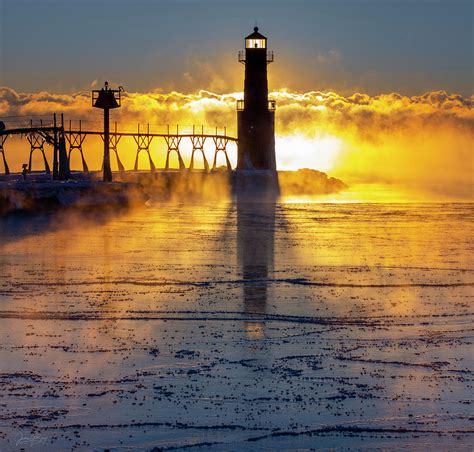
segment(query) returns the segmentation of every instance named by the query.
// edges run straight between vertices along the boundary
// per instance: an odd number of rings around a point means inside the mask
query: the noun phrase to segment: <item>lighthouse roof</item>
[[[267,38],[260,33],[259,34],[259,29],[258,27],[254,27],[254,32],[244,38],[247,39],[262,39],[266,40]]]

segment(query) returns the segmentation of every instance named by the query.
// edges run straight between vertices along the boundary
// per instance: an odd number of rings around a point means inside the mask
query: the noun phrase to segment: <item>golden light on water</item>
[[[323,194],[307,196],[301,195],[286,195],[283,190],[282,202],[296,204],[305,204],[309,203],[326,204],[378,203],[387,204],[392,204],[422,202],[433,202],[433,197],[425,192],[411,188],[409,189],[400,185],[389,184],[365,183],[356,183],[350,185],[348,188],[337,193]],[[437,197],[436,201],[447,201],[449,198],[444,199]]]

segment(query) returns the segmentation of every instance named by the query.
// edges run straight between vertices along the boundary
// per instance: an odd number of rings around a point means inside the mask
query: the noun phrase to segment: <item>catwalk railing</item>
[[[215,127],[169,125],[165,126],[120,124],[116,122],[110,126],[110,150],[115,154],[118,170],[122,172],[125,168],[119,154],[119,144],[123,137],[132,137],[136,147],[135,161],[133,170],[138,170],[140,152],[144,151],[148,156],[150,171],[159,171],[152,157],[151,144],[159,139],[164,141],[166,154],[165,165],[161,170],[170,170],[170,157],[176,153],[180,170],[188,169],[193,170],[195,166],[195,153],[201,154],[203,161],[204,171],[217,170],[217,158],[220,153],[224,154],[227,171],[232,169],[227,147],[230,142],[237,143],[237,138],[228,135],[226,127],[221,128]],[[100,122],[76,120],[64,120],[63,115],[48,115],[25,117],[13,116],[0,118],[0,153],[2,157],[5,174],[10,174],[5,147],[5,142],[9,136],[18,135],[26,138],[30,145],[30,149],[27,170],[32,172],[32,157],[35,151],[41,152],[44,162],[44,166],[47,173],[51,172],[44,148],[46,144],[52,145],[54,150],[53,157],[53,178],[63,179],[68,177],[71,159],[71,155],[74,151],[80,154],[83,172],[90,172],[84,152],[84,145],[87,137],[96,136],[104,139]],[[191,149],[190,161],[187,167],[184,161],[182,151],[185,139]],[[211,167],[205,152],[213,154]],[[206,142],[211,142],[211,149],[205,149]]]

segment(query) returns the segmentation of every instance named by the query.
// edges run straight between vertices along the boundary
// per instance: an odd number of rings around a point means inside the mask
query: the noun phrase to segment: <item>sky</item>
[[[474,192],[473,0],[219,0],[0,0],[0,120],[16,121],[53,112],[64,113],[66,120],[82,120],[84,127],[97,127],[101,116],[91,106],[90,89],[101,87],[104,80],[124,87],[122,107],[112,111],[112,121],[118,121],[120,129],[136,130],[138,122],[156,127],[169,124],[217,126],[236,136],[236,100],[242,98],[244,67],[237,61],[237,52],[243,48],[243,40],[257,22],[276,58],[269,68],[270,97],[278,102],[275,119],[277,167],[284,170],[313,168],[343,179],[346,183],[399,184],[410,190],[421,190],[434,196],[473,200]],[[10,138],[5,149],[14,172],[27,160],[25,140]],[[101,143],[88,137],[84,145],[90,168],[101,168]],[[118,149],[127,168],[133,165],[137,145],[124,137]],[[165,144],[154,140],[151,153],[158,168],[164,166]],[[190,144],[183,142],[184,161],[189,161]],[[71,166],[80,168],[80,161],[75,154]],[[235,145],[229,155],[235,165]],[[212,149],[208,149],[208,161],[213,159]]]
[[[0,84],[19,91],[71,92],[88,88],[95,81],[112,80],[123,85],[130,91],[170,90],[191,91],[206,89],[221,93],[242,90],[242,69],[237,60],[237,52],[243,47],[243,37],[251,31],[256,21],[275,53],[276,61],[270,76],[270,84],[275,89],[286,88],[299,91],[322,90],[349,94],[359,91],[373,95],[395,91],[409,96],[436,90],[472,95],[473,88],[473,4],[472,0],[154,0],[0,0],[1,27],[0,40],[1,57]]]

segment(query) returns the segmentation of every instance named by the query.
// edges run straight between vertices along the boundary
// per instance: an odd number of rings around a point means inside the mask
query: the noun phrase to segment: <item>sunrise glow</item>
[[[313,138],[306,137],[303,135],[290,135],[288,136],[281,136],[276,138],[276,144],[278,151],[278,167],[283,170],[297,170],[304,167],[317,169],[324,172],[334,169],[340,159],[343,146],[343,141],[339,138],[333,135],[329,135]]]
[[[465,451],[473,448],[474,207],[474,100],[472,78],[473,0],[0,0],[0,451],[215,451],[375,450]]]

